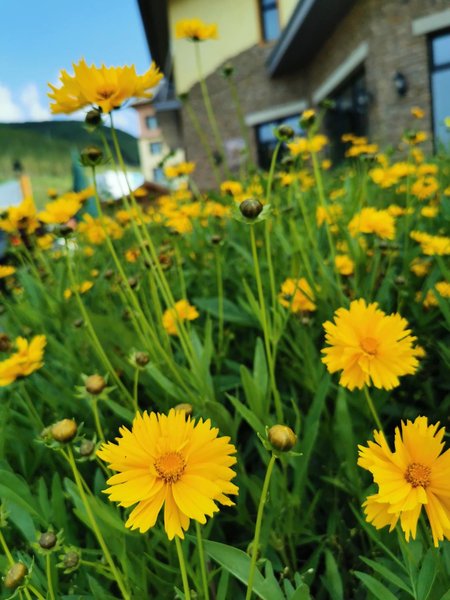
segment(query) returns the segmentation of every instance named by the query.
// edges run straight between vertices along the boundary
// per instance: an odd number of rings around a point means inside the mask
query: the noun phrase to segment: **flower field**
[[[101,203],[95,185],[96,168],[106,163],[119,171],[125,170],[119,144],[87,148],[80,157],[94,185],[83,192],[54,193],[40,212],[30,197],[1,215],[0,227],[9,237],[9,250],[0,270],[1,297],[0,372],[0,569],[4,576],[0,598],[53,600],[175,598],[293,600],[450,599],[450,455],[448,451],[450,340],[450,160],[444,152],[426,156],[419,108],[411,110],[411,127],[389,154],[363,138],[346,134],[346,161],[333,166],[327,158],[329,141],[320,129],[326,107],[299,115],[304,136],[280,125],[270,171],[260,171],[247,155],[239,176],[228,172],[225,163],[211,163],[219,184],[208,192],[198,191],[194,162],[171,164],[165,169],[171,190],[155,199],[143,187],[112,203]],[[62,71],[59,87],[51,86],[52,111],[65,114],[86,107],[88,125],[101,132],[103,122],[114,125],[114,111],[132,97],[148,98],[162,76],[154,65],[142,76],[131,67],[97,68],[80,61],[72,74]],[[195,41],[213,36],[213,30],[198,33],[191,21],[176,32]],[[209,118],[215,116],[203,87]]]

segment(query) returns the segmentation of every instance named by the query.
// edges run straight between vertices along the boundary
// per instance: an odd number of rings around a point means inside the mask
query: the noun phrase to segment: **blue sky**
[[[57,84],[59,70],[63,68],[71,72],[71,64],[84,57],[88,63],[114,65],[135,64],[138,73],[144,72],[150,66],[150,56],[136,0],[0,0],[0,122],[46,120],[52,118],[48,110],[47,83]],[[119,111],[116,116],[117,126],[137,134],[137,119],[133,109]]]

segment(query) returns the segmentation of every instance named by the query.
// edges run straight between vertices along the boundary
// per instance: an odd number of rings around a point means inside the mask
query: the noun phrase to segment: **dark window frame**
[[[157,118],[155,115],[149,115],[145,117],[145,121],[147,129],[153,131],[159,128],[159,126]],[[153,126],[152,128],[149,124],[150,119],[151,121],[152,119],[155,124],[154,128]]]
[[[436,135],[435,120],[435,114],[433,98],[433,74],[436,73],[446,71],[450,71],[450,57],[448,62],[440,65],[434,65],[434,56],[433,43],[436,38],[442,37],[450,34],[450,27],[446,27],[429,33],[427,37],[428,63],[428,73],[429,93],[431,102],[430,103],[430,129],[432,133],[432,139],[433,151],[437,153],[438,147],[438,136]]]
[[[260,27],[261,34],[261,38],[264,43],[269,43],[275,41],[279,36],[281,32],[280,14],[279,7],[279,0],[257,0],[258,4]],[[273,38],[269,38],[265,21],[265,14],[270,11],[276,11],[278,30],[277,36]]]
[[[160,141],[152,141],[149,143],[150,153],[153,155],[158,155],[162,154],[163,150],[163,143]],[[158,146],[159,150],[160,151],[156,152],[153,150],[153,146]]]
[[[264,149],[269,146],[269,142],[264,142],[260,137],[260,132],[261,128],[271,124],[273,129],[278,126],[285,123],[290,119],[296,119],[297,123],[299,122],[300,113],[295,112],[278,118],[257,123],[253,126],[257,153],[257,159],[259,167],[269,169],[271,160],[271,157],[268,165],[266,164],[267,150]],[[278,161],[282,158],[283,152],[281,151],[278,156]],[[274,147],[278,143],[274,137],[273,143]],[[269,149],[270,155],[272,157],[274,149],[272,150]],[[301,136],[301,132],[296,133],[295,137]]]

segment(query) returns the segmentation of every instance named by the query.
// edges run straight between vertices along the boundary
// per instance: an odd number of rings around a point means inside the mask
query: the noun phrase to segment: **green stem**
[[[379,430],[379,431],[383,432],[383,428],[379,417],[376,409],[373,402],[367,387],[368,386],[364,385],[364,392],[369,409]]]
[[[196,532],[197,542],[197,548],[198,552],[201,571],[203,592],[204,600],[209,600],[208,578],[205,559],[203,545],[203,541],[202,536],[201,527],[198,521],[195,521]]]
[[[217,292],[218,290],[218,324],[219,328],[218,335],[218,353],[221,357],[221,354],[223,349],[224,331],[224,300],[223,277],[222,271],[221,256],[219,251],[215,246],[214,251],[216,262]]]
[[[27,586],[24,590],[25,594],[29,600],[31,600],[31,595],[30,597],[28,589],[29,590],[35,595],[38,600],[46,600],[46,599],[35,587],[31,585],[27,585]]]
[[[184,592],[185,600],[191,600],[191,596],[190,591],[187,574],[185,561],[181,544],[179,537],[175,535],[175,543],[178,556],[179,563],[181,574]]]
[[[217,151],[221,154],[223,160],[225,160],[225,155],[223,141],[220,134],[209,95],[208,89],[203,75],[199,43],[194,43],[199,82],[204,103],[207,115],[215,141],[217,147]]]
[[[46,571],[47,583],[49,598],[49,600],[55,600],[55,596],[54,592],[53,585],[51,570],[51,554],[47,552],[46,559]]]
[[[252,593],[258,553],[261,530],[264,507],[266,503],[270,481],[274,465],[277,457],[272,453],[267,469],[264,481],[258,508],[254,537],[252,545],[252,552],[249,575],[247,591],[245,600],[250,600]]]
[[[139,411],[138,395],[139,373],[140,369],[136,367],[133,380],[133,393],[134,409],[137,414]]]
[[[96,429],[100,440],[104,441],[105,439],[104,433],[101,424],[98,408],[98,398],[93,398],[92,401],[92,408],[94,419]]]
[[[254,229],[254,225],[250,225],[250,233],[252,254],[260,308],[260,319],[262,327],[267,360],[269,371],[271,388],[274,401],[277,419],[280,423],[284,421],[282,404],[275,380],[275,367],[272,353],[270,335],[270,327],[267,316],[260,269]]]
[[[0,528],[0,544],[4,552],[10,566],[14,565],[16,563],[15,562],[9,549],[5,539],[1,530]]]
[[[75,279],[71,262],[68,244],[66,238],[66,259],[68,270],[70,284],[74,294],[80,311],[91,338],[94,347],[100,359],[111,375],[117,385],[125,396],[132,402],[132,398],[128,391],[116,373],[99,340],[83,302],[79,293]]]
[[[80,476],[71,447],[69,446],[67,451],[67,455],[80,496],[85,509],[93,531],[102,550],[106,560],[114,576],[121,593],[124,600],[131,600],[131,597],[125,586],[122,577],[115,564],[110,553],[107,545],[99,528],[86,495],[81,481]]]

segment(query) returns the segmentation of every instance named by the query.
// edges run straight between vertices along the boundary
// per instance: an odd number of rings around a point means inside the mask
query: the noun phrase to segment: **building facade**
[[[202,66],[224,147],[233,146],[243,135],[230,94],[229,86],[220,70],[230,61],[234,69],[233,76],[249,135],[253,158],[265,167],[274,143],[273,126],[283,122],[295,124],[303,108],[316,106],[326,99],[333,99],[333,108],[328,111],[324,126],[331,140],[332,158],[339,158],[341,151],[339,140],[342,133],[350,132],[365,135],[382,146],[396,144],[404,130],[414,126],[410,112],[412,106],[420,106],[426,113],[419,127],[426,131],[435,144],[449,144],[450,138],[443,121],[450,113],[450,10],[449,0],[237,0],[169,0],[161,2],[160,18],[166,19],[166,39],[158,42],[146,26],[151,52],[154,57],[153,44],[164,60],[160,63],[161,69],[169,62],[177,94],[188,92],[189,106],[196,114],[202,130],[212,138],[198,79],[193,43],[183,40],[172,40],[175,23],[184,18],[198,17],[207,23],[217,22],[220,39],[200,43]],[[212,173],[196,130],[184,105],[181,110],[183,129],[183,142],[188,158],[197,162],[196,180],[204,187],[213,186]],[[144,23],[149,16],[146,0],[139,0]]]

